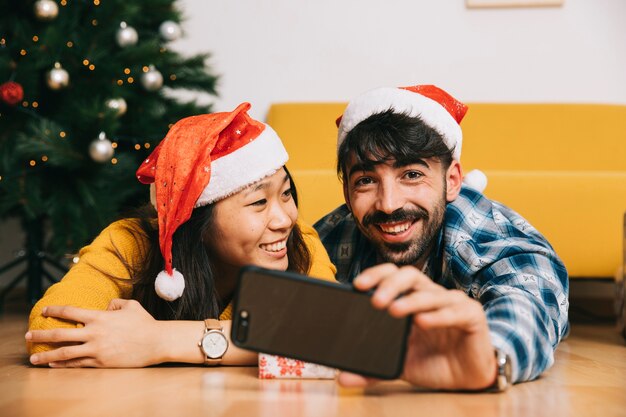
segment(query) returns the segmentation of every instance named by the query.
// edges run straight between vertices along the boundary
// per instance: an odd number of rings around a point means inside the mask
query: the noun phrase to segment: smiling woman
[[[139,182],[151,185],[151,205],[139,210],[136,216],[113,223],[80,253],[80,262],[34,306],[30,318],[30,329],[26,336],[33,364],[55,367],[135,367],[167,362],[203,363],[208,364],[256,364],[256,355],[229,345],[231,302],[239,267],[251,264],[279,270],[290,270],[332,280],[335,270],[313,229],[297,221],[297,193],[284,163],[289,159],[281,141],[271,127],[250,118],[247,113],[250,105],[245,102],[232,112],[189,117],[174,124],[166,137],[137,171]]]

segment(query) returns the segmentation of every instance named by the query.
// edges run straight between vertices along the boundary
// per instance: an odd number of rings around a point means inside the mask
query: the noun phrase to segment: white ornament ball
[[[121,98],[114,98],[108,99],[105,103],[106,107],[111,110],[114,111],[117,117],[120,117],[126,113],[127,109],[127,104],[124,98],[119,97]]]
[[[159,26],[159,31],[162,38],[167,41],[172,41],[176,40],[180,38],[182,34],[182,30],[180,26],[176,22],[170,21],[165,21]]]
[[[62,68],[61,64],[57,62],[54,64],[54,68],[46,73],[46,82],[49,88],[53,90],[59,90],[64,88],[68,86],[69,82],[69,75],[67,71]]]
[[[101,132],[98,137],[90,144],[89,151],[90,155],[93,160],[97,162],[102,163],[108,162],[112,158],[114,153],[114,149],[110,140],[106,138],[106,134],[103,132]]]
[[[144,88],[148,91],[152,92],[157,90],[161,88],[163,84],[163,76],[155,67],[151,65],[148,71],[143,73],[141,76],[141,83]]]
[[[56,2],[51,0],[40,0],[35,2],[34,7],[34,12],[37,19],[43,21],[49,21],[55,19],[58,15],[58,6]]]
[[[136,30],[132,27],[126,24],[126,22],[121,22],[118,30],[116,34],[116,40],[118,44],[122,48],[135,45],[138,41],[138,34]]]

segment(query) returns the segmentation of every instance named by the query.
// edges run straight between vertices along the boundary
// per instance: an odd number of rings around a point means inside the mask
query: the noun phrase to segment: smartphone
[[[377,310],[371,304],[370,293],[361,292],[348,285],[320,280],[295,273],[271,270],[253,266],[246,266],[241,270],[235,295],[231,339],[236,346],[249,350],[277,355],[333,367],[367,376],[385,379],[394,379],[399,377],[402,371],[411,321],[410,317],[394,319],[387,311]]]

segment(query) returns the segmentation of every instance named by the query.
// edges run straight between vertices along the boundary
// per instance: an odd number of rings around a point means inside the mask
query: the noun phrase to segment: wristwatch
[[[512,383],[512,371],[511,362],[509,356],[501,350],[496,348],[495,350],[495,354],[497,366],[497,374],[495,382],[486,390],[493,392],[501,392],[506,390]]]
[[[205,331],[203,336],[198,345],[205,356],[205,365],[215,366],[220,364],[222,359],[228,348],[229,344],[219,320],[213,319],[204,319],[205,327]]]

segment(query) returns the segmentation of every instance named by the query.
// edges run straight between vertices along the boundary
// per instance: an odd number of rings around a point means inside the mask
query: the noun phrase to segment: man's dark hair
[[[372,115],[355,126],[346,136],[338,151],[337,173],[344,181],[348,174],[346,168],[350,157],[354,156],[357,164],[367,167],[391,160],[400,165],[408,165],[414,163],[419,159],[436,158],[440,161],[445,172],[452,162],[452,150],[444,143],[442,135],[419,118],[400,113],[395,113],[392,108],[383,112]]]

